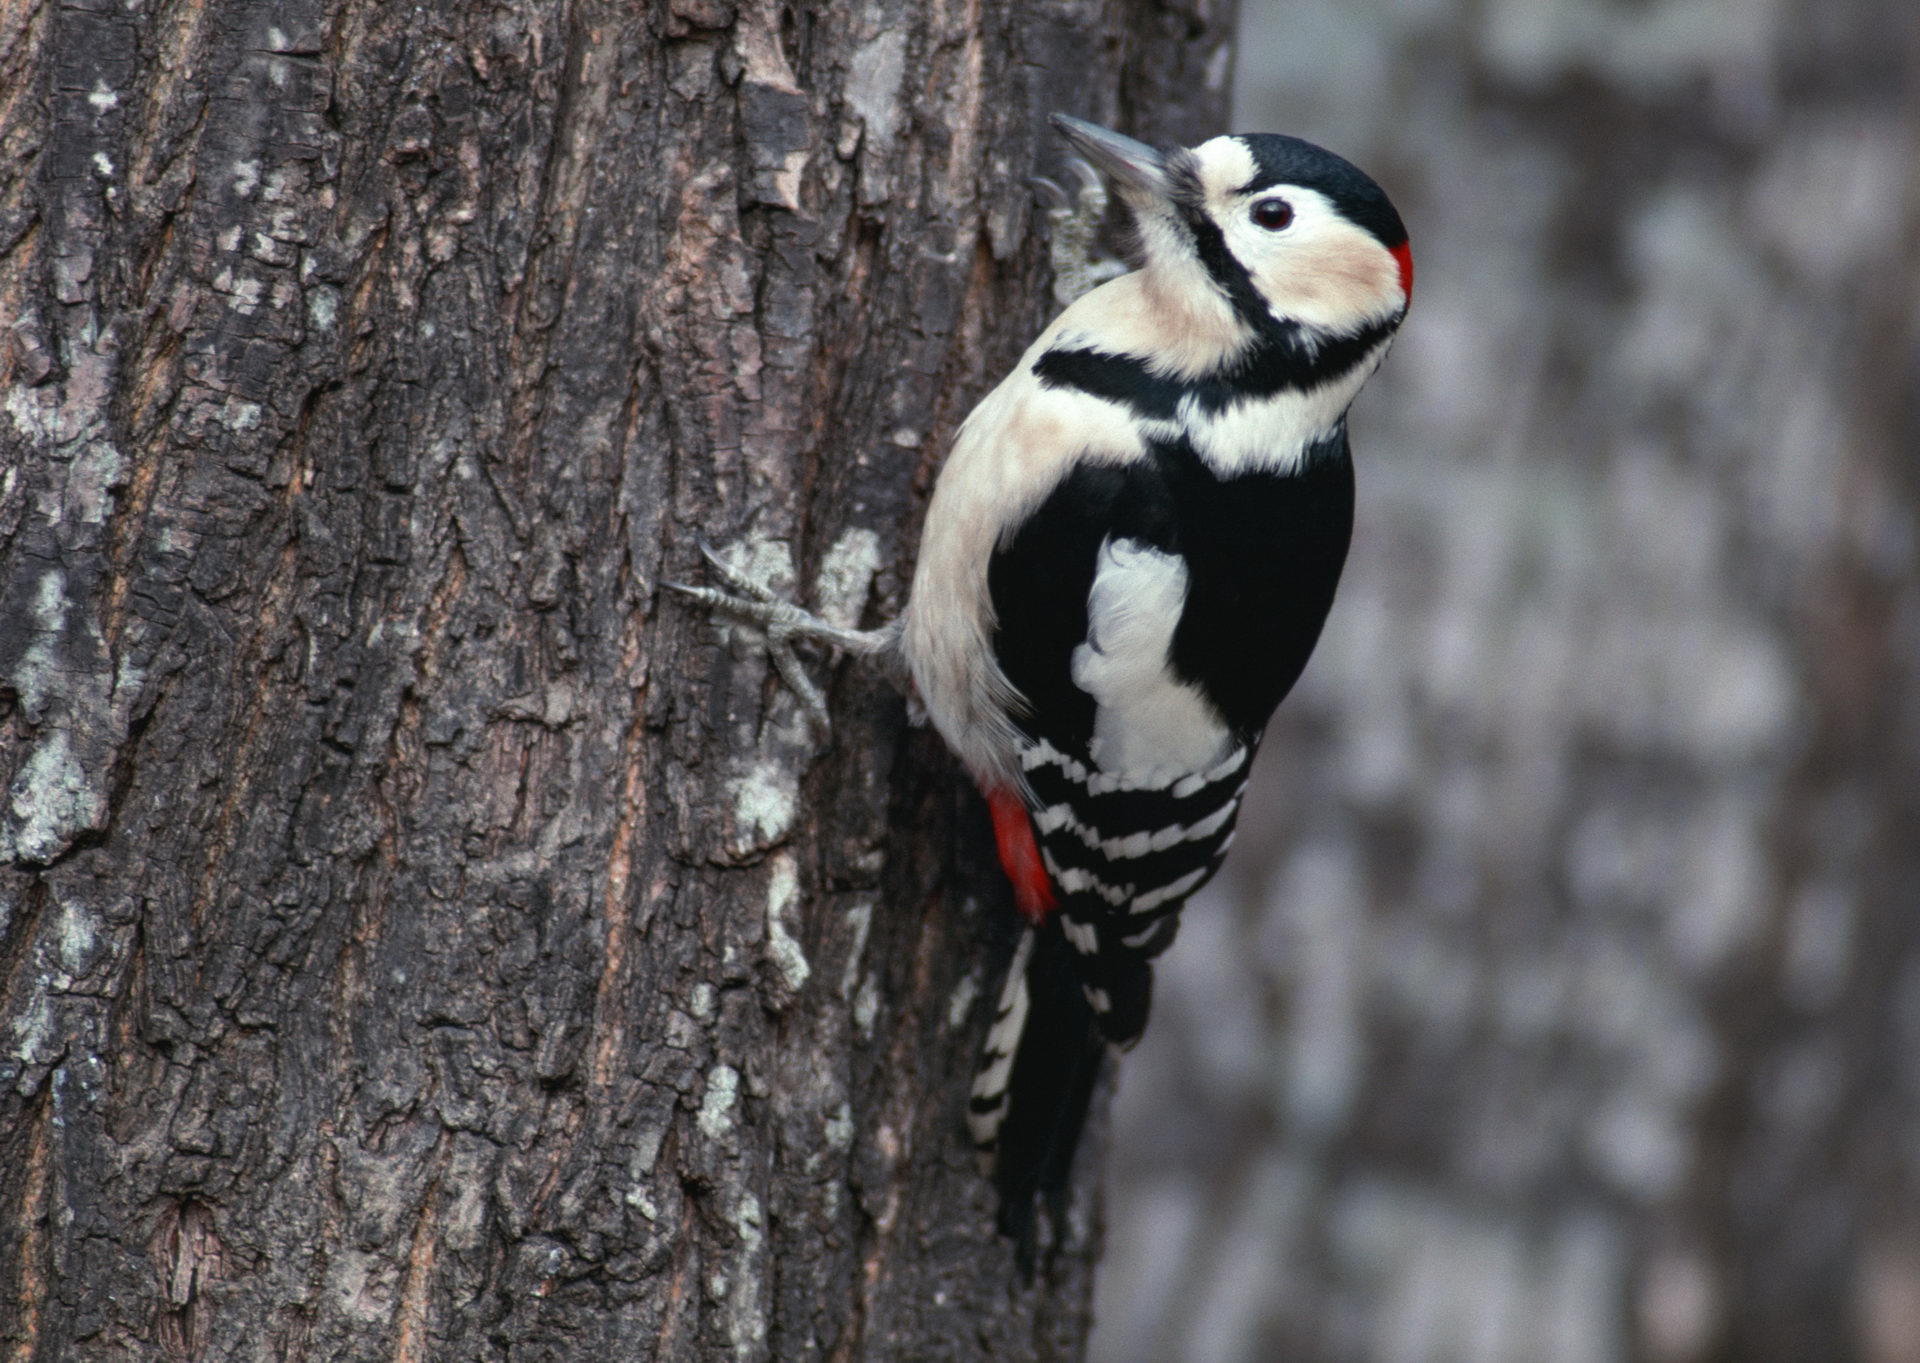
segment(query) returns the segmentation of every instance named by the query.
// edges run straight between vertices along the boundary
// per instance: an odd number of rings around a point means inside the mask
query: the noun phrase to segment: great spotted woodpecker
[[[933,723],[982,788],[1017,905],[1026,920],[970,1094],[970,1129],[1002,1192],[1002,1228],[1029,1244],[1035,1195],[1062,1191],[1104,1052],[1136,1042],[1148,1018],[1153,960],[1173,941],[1182,905],[1222,864],[1262,730],[1305,666],[1326,619],[1349,545],[1354,489],[1346,429],[1347,408],[1384,356],[1409,306],[1413,271],[1406,230],[1383,190],[1345,159],[1291,136],[1233,135],[1167,152],[1060,114],[1056,126],[1117,188],[1136,222],[1142,264],[1073,300],[964,422],[934,490],[908,604],[901,619],[878,631],[838,630],[722,571],[750,600],[696,588],[695,595],[762,625],[788,677],[819,705],[786,649],[796,635],[902,661]]]

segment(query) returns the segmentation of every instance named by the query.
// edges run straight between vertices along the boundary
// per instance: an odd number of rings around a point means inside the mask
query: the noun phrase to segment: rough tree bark
[[[7,1359],[945,1358],[1073,1356],[1084,1334],[1099,1215],[1088,1187],[1070,1245],[1032,1289],[1019,1286],[959,1129],[967,1075],[1004,929],[972,796],[879,681],[839,678],[837,744],[817,753],[756,651],[725,648],[659,584],[697,574],[696,537],[763,542],[758,565],[847,620],[898,608],[922,494],[954,425],[1045,317],[1045,279],[1027,175],[1050,160],[1042,115],[1059,106],[1163,138],[1218,130],[1231,1],[809,5],[676,0],[669,5],[21,0],[0,6],[0,545],[0,979],[0,1350]]]

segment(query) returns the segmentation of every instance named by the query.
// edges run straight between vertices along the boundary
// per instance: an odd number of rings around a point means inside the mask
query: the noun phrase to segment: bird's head
[[[1078,119],[1056,113],[1052,120],[1075,148],[1111,179],[1136,218],[1147,272],[1158,273],[1172,289],[1209,291],[1256,333],[1278,322],[1341,335],[1399,322],[1410,301],[1413,270],[1406,229],[1388,197],[1371,178],[1340,156],[1295,137],[1268,134],[1218,136],[1194,148],[1164,151]]]

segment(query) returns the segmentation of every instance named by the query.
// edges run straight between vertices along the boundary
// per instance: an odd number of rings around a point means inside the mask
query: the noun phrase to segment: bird
[[[999,1227],[1031,1256],[1038,1202],[1059,1226],[1073,1157],[1105,1056],[1132,1047],[1148,1023],[1155,959],[1173,943],[1183,905],[1223,864],[1261,735],[1304,669],[1326,622],[1350,545],[1355,493],[1347,411],[1390,347],[1412,300],[1413,264],[1406,226],[1382,187],[1345,158],[1292,135],[1240,133],[1164,150],[1065,113],[1052,115],[1083,179],[1080,215],[1056,213],[1055,290],[1070,301],[960,426],[932,492],[905,610],[874,631],[837,628],[711,560],[733,592],[681,588],[758,626],[809,709],[825,709],[789,651],[798,637],[886,660],[907,677],[933,725],[983,792],[1021,928],[968,1095],[968,1130],[1000,1195]],[[1099,181],[1110,181],[1132,218],[1138,265],[1121,273],[1077,257],[1106,201]]]

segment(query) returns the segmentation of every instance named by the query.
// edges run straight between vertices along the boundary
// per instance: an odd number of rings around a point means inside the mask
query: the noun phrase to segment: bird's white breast
[[[1071,675],[1074,684],[1094,698],[1097,707],[1090,756],[1100,770],[1138,781],[1201,770],[1217,762],[1231,745],[1231,737],[1215,709],[1195,686],[1176,677],[1171,660],[1173,637],[1185,605],[1189,575],[1185,559],[1130,539],[1109,539],[1102,545],[1088,602],[1088,636],[1072,654]]]

